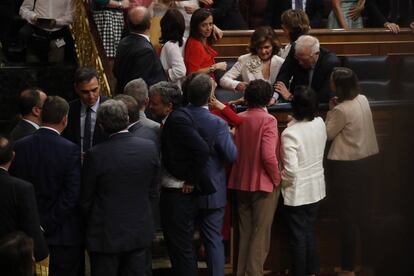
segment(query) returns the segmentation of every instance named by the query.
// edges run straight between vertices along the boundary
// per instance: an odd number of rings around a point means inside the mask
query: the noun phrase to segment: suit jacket
[[[36,130],[36,128],[34,126],[22,119],[18,122],[18,123],[13,129],[10,133],[10,139],[14,141],[15,141],[29,135],[34,133]]]
[[[159,143],[159,131],[157,131],[153,128],[151,128],[145,125],[140,121],[137,121],[137,122],[128,128],[128,131],[137,137],[150,140],[156,144],[158,149]]]
[[[160,61],[151,43],[144,37],[138,34],[130,33],[120,41],[118,46],[113,69],[113,73],[117,80],[117,93],[122,93],[125,86],[128,82],[134,79],[140,78],[144,79],[148,86],[150,86],[161,81],[166,81],[166,77]]]
[[[399,1],[399,5],[395,15],[390,14],[392,7],[392,2],[397,2],[394,0],[367,0],[365,6],[365,10],[367,14],[367,23],[368,27],[384,27],[384,23],[388,21],[400,25],[400,27],[409,27],[410,23],[414,21],[414,0],[407,0]]]
[[[34,256],[37,262],[47,257],[48,253],[48,249],[45,240],[41,231],[38,212],[33,185],[30,183],[14,177],[10,176],[8,172],[0,168],[0,238],[9,232],[22,231],[34,240]]]
[[[195,184],[198,181],[205,181],[214,186],[216,192],[212,194],[199,197],[199,206],[202,208],[220,208],[225,206],[226,202],[226,174],[224,166],[225,161],[231,163],[235,161],[237,152],[226,122],[220,118],[210,113],[208,109],[189,105],[186,109],[191,114],[193,122],[184,112],[174,111],[169,115],[163,128],[161,137],[162,143],[162,149],[163,163],[168,172],[172,175],[191,184]],[[183,178],[177,177],[177,170],[183,170],[188,174]]]
[[[241,15],[239,8],[239,0],[217,0],[213,2],[212,6],[208,8],[211,12],[214,18],[214,22],[220,29],[227,30],[242,30],[247,29],[247,25],[245,21]]]
[[[41,224],[45,232],[45,236],[48,244],[53,245],[73,246],[82,244],[83,236],[80,222],[79,211],[80,170],[81,166],[80,161],[80,153],[79,146],[62,137],[54,131],[46,128],[41,128],[32,135],[19,140],[15,144],[16,157],[10,169],[11,174],[32,183],[35,190]]]
[[[220,85],[224,88],[234,90],[239,83],[238,79],[241,75],[241,81],[249,83],[250,81],[258,79],[263,79],[262,66],[257,69],[249,69],[249,63],[255,59],[259,59],[257,55],[247,54],[239,57],[238,60],[229,71],[228,70],[220,80]],[[269,83],[272,85],[275,81],[284,60],[278,56],[274,55],[271,60],[270,71]]]
[[[159,155],[155,144],[150,140],[134,137],[130,132],[114,134],[106,141],[92,148],[86,155],[84,163],[84,172],[81,193],[81,207],[87,223],[86,248],[91,251],[109,253],[117,253],[150,246],[153,235],[153,219],[150,202],[150,194],[156,186],[159,167]]]
[[[335,67],[340,66],[340,62],[336,55],[323,48],[320,48],[320,54],[317,63],[315,64],[313,76],[311,83],[311,86],[315,91],[318,97],[318,102],[328,102],[330,97],[332,97],[332,92],[330,88],[330,77],[331,73]],[[301,85],[309,86],[309,69],[304,69],[297,60],[294,55],[295,52],[293,44],[291,49],[281,68],[276,81],[283,81],[293,95],[296,86]],[[292,82],[290,83],[291,77],[293,77]]]
[[[281,16],[283,12],[287,10],[292,8],[292,0],[269,0],[268,5],[268,14],[267,16],[270,27],[281,29]],[[305,11],[309,18],[311,27],[316,28],[321,27],[322,21],[323,5],[323,0],[307,0],[305,8]]]
[[[64,131],[63,130],[62,136],[76,144],[81,146],[81,118],[80,120],[81,114],[81,103],[79,99],[75,99],[69,103],[70,107],[68,115],[68,124]],[[98,124],[95,124],[93,136],[92,145],[98,144],[108,139],[108,136],[102,129]],[[103,96],[100,96],[100,104],[108,99]]]

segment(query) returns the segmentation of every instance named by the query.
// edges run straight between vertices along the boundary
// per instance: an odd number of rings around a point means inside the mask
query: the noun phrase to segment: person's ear
[[[35,106],[33,107],[32,108],[32,114],[36,116],[36,117],[40,117],[42,108],[38,107],[39,106]]]

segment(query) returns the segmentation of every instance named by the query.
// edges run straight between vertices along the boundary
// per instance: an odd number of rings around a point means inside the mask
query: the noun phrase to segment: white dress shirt
[[[40,126],[32,121],[28,120],[23,118],[23,120],[32,125],[35,129],[39,129]]]
[[[162,47],[160,55],[160,60],[164,70],[167,72],[169,80],[174,83],[181,87],[181,84],[186,75],[186,68],[183,57],[183,51],[185,44],[185,40],[182,46],[180,47],[178,42],[169,41]]]
[[[284,204],[290,206],[297,206],[314,203],[324,198],[326,194],[325,191],[325,184],[323,162],[324,151],[327,138],[325,123],[319,116],[310,121],[300,121],[292,120],[283,132],[281,136],[281,154],[283,165],[282,174],[282,194],[284,198]]]
[[[56,19],[56,25],[53,29],[44,28],[45,30],[50,31],[56,31],[62,28],[62,27],[70,25],[73,21],[74,3],[70,0],[24,0],[20,8],[20,15],[28,22],[34,24],[34,20],[35,16],[45,18]]]

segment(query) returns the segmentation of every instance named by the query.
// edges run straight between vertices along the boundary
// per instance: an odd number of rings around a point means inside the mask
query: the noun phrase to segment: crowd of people
[[[174,8],[168,9],[161,21],[160,42],[164,45],[159,58],[148,37],[151,26],[151,11],[140,5],[130,9],[127,15],[128,32],[115,48],[114,75],[117,81],[115,96],[111,99],[100,94],[99,77],[95,69],[84,67],[77,69],[74,78],[74,87],[78,98],[70,103],[58,96],[47,95],[47,91],[32,87],[21,92],[18,105],[22,118],[8,136],[0,136],[0,217],[4,223],[0,227],[0,264],[5,275],[30,275],[33,261],[39,261],[50,255],[49,275],[85,275],[85,249],[89,254],[91,275],[151,275],[151,245],[155,227],[160,219],[174,275],[197,275],[197,256],[193,241],[195,229],[199,230],[206,256],[208,276],[224,276],[224,247],[222,231],[226,226],[228,189],[235,193],[240,237],[236,275],[263,275],[265,262],[270,248],[271,228],[279,201],[283,202],[286,224],[289,230],[292,261],[291,273],[296,276],[315,275],[320,271],[315,225],[320,203],[326,196],[324,159],[327,141],[332,141],[327,158],[333,169],[333,177],[340,201],[338,207],[341,226],[341,276],[355,276],[356,236],[369,234],[369,216],[364,198],[369,191],[369,168],[379,150],[369,103],[358,85],[358,78],[352,70],[342,67],[336,55],[321,47],[317,38],[307,35],[313,20],[301,9],[287,9],[281,16],[282,27],[290,42],[283,50],[272,27],[261,26],[253,33],[249,47],[250,53],[239,57],[233,68],[227,68],[227,62],[216,62],[217,53],[213,45],[218,1],[199,1],[207,7],[193,10],[190,21],[188,38],[184,35],[186,26],[183,14]],[[242,92],[244,97],[236,102],[247,106],[246,111],[237,114],[229,103],[223,103],[214,96],[217,83],[227,89]],[[280,101],[290,102],[293,114],[285,130],[280,134],[277,119],[269,113],[268,107]],[[104,8],[95,10],[94,18],[102,17],[108,12],[115,18],[130,4],[110,0],[99,5]],[[329,109],[325,121],[317,115],[318,103],[328,103]],[[31,21],[41,18],[33,15]]]

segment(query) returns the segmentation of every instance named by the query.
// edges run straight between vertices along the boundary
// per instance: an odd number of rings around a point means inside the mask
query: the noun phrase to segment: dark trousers
[[[330,160],[334,190],[336,194],[338,206],[341,231],[341,266],[343,270],[353,271],[355,266],[356,252],[358,233],[360,237],[362,253],[362,260],[363,264],[370,264],[370,259],[369,255],[371,244],[371,218],[370,214],[371,206],[371,191],[370,187],[372,179],[369,173],[373,171],[373,157],[352,161],[336,161]]]
[[[49,245],[50,258],[49,263],[49,276],[83,276],[85,273],[85,260],[84,249],[83,247],[61,246]]]
[[[110,253],[90,252],[91,270],[91,276],[99,276],[103,275],[108,276],[145,276],[146,264],[146,256],[147,248],[143,249],[138,249],[126,252],[116,253]]]
[[[315,222],[317,218],[317,214],[319,205],[319,202],[298,206],[284,206],[286,217],[290,232],[290,247],[292,258],[292,276],[303,276],[319,273],[319,256],[317,246],[317,242],[315,230]]]
[[[164,236],[166,240],[167,248],[170,258],[172,266],[172,275],[187,276],[193,276],[197,275],[197,262],[195,248],[193,244],[194,228],[194,223],[198,212],[197,197],[193,194],[183,194],[180,189],[170,189],[164,188],[161,190],[160,201],[161,220]]]

